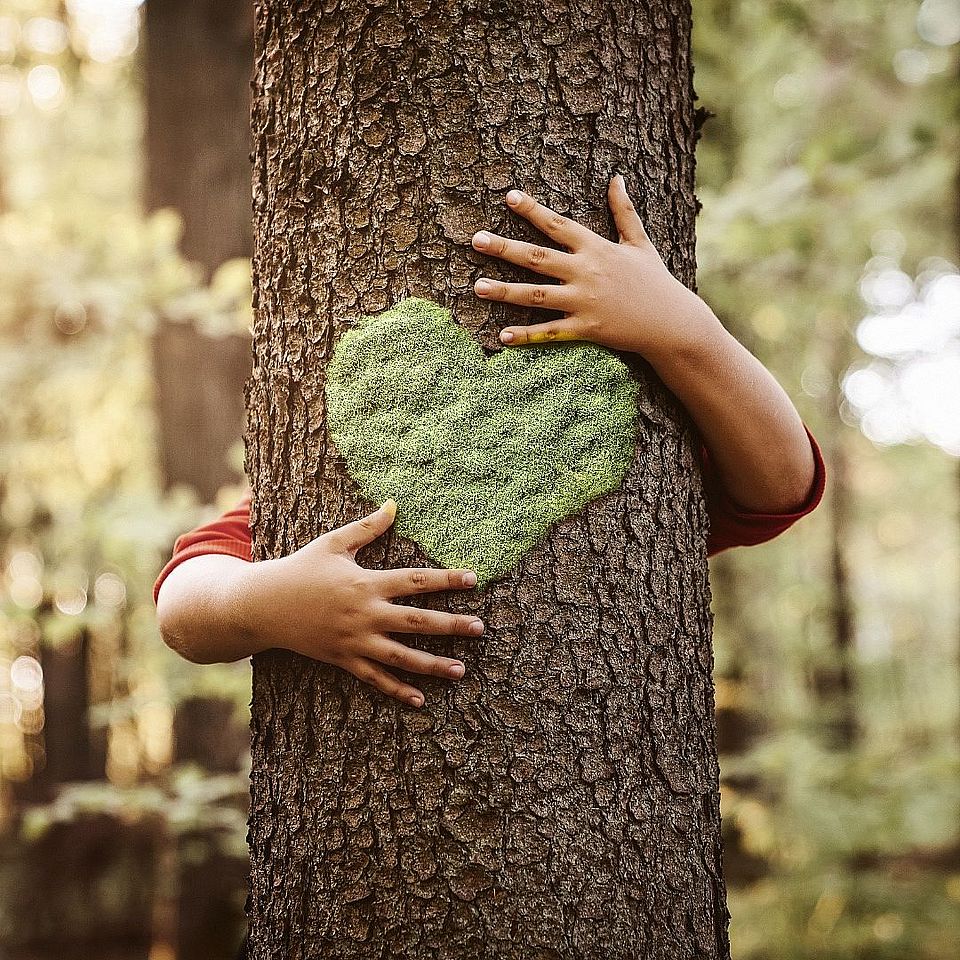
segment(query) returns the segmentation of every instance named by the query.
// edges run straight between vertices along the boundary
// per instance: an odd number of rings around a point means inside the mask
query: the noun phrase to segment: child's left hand
[[[565,312],[564,318],[534,325],[505,327],[499,338],[510,346],[556,340],[587,340],[615,349],[639,353],[656,366],[671,359],[676,347],[715,331],[721,325],[706,303],[671,274],[648,236],[628,195],[621,175],[610,180],[608,199],[621,239],[615,244],[580,224],[551,210],[521,191],[511,190],[506,199],[511,208],[570,252],[511,239],[481,231],[472,236],[473,248],[560,280],[562,284],[509,283],[483,277],[474,284],[475,293],[482,298]]]

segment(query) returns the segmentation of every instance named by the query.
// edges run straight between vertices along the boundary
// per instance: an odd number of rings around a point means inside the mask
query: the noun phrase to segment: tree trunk
[[[252,228],[250,212],[249,121],[252,62],[252,21],[250,0],[149,0],[146,5],[146,200],[148,209],[171,206],[181,214],[185,225],[180,247],[187,258],[201,264],[209,274],[228,259],[251,256]]]
[[[421,681],[428,701],[420,712],[391,702],[335,668],[277,650],[254,657],[250,921],[252,958],[707,958],[729,956],[721,847],[704,509],[689,420],[642,361],[628,360],[640,383],[641,430],[635,461],[622,487],[564,521],[509,574],[479,594],[432,597],[431,606],[481,615],[488,631],[478,644],[440,637],[423,645],[466,660],[467,676],[457,683]],[[248,382],[247,470],[251,480],[254,559],[279,558],[366,510],[325,433],[324,368],[350,318],[384,310],[407,295],[438,300],[489,349],[506,317],[530,320],[538,313],[478,301],[471,284],[482,271],[519,281],[530,275],[472,252],[469,238],[478,227],[546,242],[502,203],[508,188],[519,187],[613,240],[605,193],[610,174],[623,171],[654,241],[679,279],[694,284],[694,124],[689,5],[683,1],[472,5],[424,0],[378,9],[368,3],[258,0],[254,124],[254,371]],[[378,567],[425,563],[416,546],[390,535],[361,554],[361,563]]]
[[[183,219],[181,251],[210,277],[225,261],[252,254],[250,155],[250,81],[253,67],[252,8],[249,0],[150,0],[146,5],[146,163],[145,196],[147,208],[173,207]],[[163,487],[183,483],[193,485],[203,502],[213,502],[220,487],[239,479],[226,456],[243,430],[242,384],[250,371],[250,345],[248,335],[211,338],[189,321],[160,319],[152,345]]]
[[[242,434],[244,425],[243,386],[251,368],[250,336],[237,334],[212,337],[203,333],[193,323],[159,317],[151,342],[156,413],[158,424],[160,471],[163,489],[167,490],[176,484],[189,484],[196,490],[203,503],[214,503],[220,487],[238,482],[238,472],[228,459],[228,453]]]
[[[146,204],[149,209],[172,207],[183,217],[182,254],[202,267],[207,279],[227,260],[252,255],[250,152],[250,82],[253,65],[251,0],[148,0],[146,7]],[[221,486],[240,480],[227,455],[243,430],[243,383],[252,368],[248,335],[209,336],[193,322],[160,318],[152,343],[163,489],[189,483],[205,503],[213,503]],[[216,849],[217,831],[205,828],[178,837],[178,896],[174,934],[178,960],[233,955],[239,913],[232,900],[242,887],[243,864]],[[174,725],[174,761],[196,763],[211,773],[240,770],[247,736],[246,724],[237,720],[229,698],[193,696],[177,704]]]
[[[852,528],[851,511],[852,507],[845,426],[833,415],[827,419],[830,429],[826,442],[833,475],[829,510],[830,526],[830,597],[829,608],[832,644],[832,663],[814,666],[814,687],[824,706],[823,715],[830,745],[839,749],[851,749],[860,734],[856,703],[855,652],[856,616],[848,559],[848,538]],[[844,372],[850,367],[853,338],[842,316],[837,316],[829,350],[832,388],[826,400],[827,412],[833,414],[841,406],[840,386]]]
[[[747,652],[762,650],[762,642],[749,616],[748,596],[751,584],[729,551],[716,556],[711,563],[711,584],[719,588],[713,604],[716,631],[715,636],[726,635],[728,647],[724,666],[715,668],[714,673],[718,678],[716,703],[717,745],[719,757],[736,764],[768,730],[767,718],[756,709],[749,694],[752,685]],[[732,887],[754,883],[769,873],[769,864],[765,859],[752,853],[744,842],[744,834],[736,820],[729,818],[723,822],[723,852],[725,881]],[[741,795],[757,796],[761,791],[761,779],[755,772],[742,770],[734,773],[726,772],[722,777],[722,786]]]
[[[54,645],[47,642],[41,648],[44,688],[46,762],[41,775],[51,796],[55,795],[61,785],[75,781],[97,780],[104,776],[106,757],[104,738],[93,735],[90,723],[90,631],[84,628],[79,630],[73,640]]]

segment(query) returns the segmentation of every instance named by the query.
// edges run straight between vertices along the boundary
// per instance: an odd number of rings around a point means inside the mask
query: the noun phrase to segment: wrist
[[[693,371],[707,376],[711,370],[715,370],[719,356],[732,336],[724,327],[710,307],[698,296],[684,287],[685,295],[676,312],[668,321],[672,335],[656,344],[644,355],[664,384],[670,387],[680,378],[687,379]]]

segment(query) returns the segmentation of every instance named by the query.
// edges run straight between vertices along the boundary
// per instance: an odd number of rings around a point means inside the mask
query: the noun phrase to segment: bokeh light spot
[[[27,88],[35,104],[42,109],[49,110],[55,109],[61,105],[65,98],[65,90],[59,71],[54,67],[48,64],[40,64],[32,68],[27,75]]]

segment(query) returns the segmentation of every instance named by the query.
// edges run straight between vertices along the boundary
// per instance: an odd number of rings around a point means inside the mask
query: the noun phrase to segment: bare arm
[[[813,483],[815,466],[814,455],[801,418],[785,391],[763,364],[720,324],[711,311],[699,324],[690,314],[688,330],[692,335],[677,344],[675,351],[649,359],[662,380],[690,412],[716,465],[728,494],[740,505],[755,512],[786,513],[800,506],[806,499]]]
[[[731,497],[746,509],[758,512],[786,512],[802,503],[812,486],[816,464],[802,421],[791,400],[769,371],[724,328],[707,304],[671,275],[648,236],[619,176],[611,181],[608,198],[620,235],[619,243],[610,242],[578,223],[556,213],[520,191],[510,191],[506,202],[569,252],[504,238],[481,231],[473,236],[474,248],[563,281],[559,284],[507,283],[482,277],[473,288],[480,297],[565,312],[564,318],[541,324],[504,328],[500,340],[511,346],[555,340],[586,340],[642,355],[687,409],[697,426]]]
[[[428,610],[394,603],[395,598],[430,592],[469,589],[477,583],[473,571],[424,568],[369,570],[356,564],[356,551],[384,533],[394,521],[396,504],[390,499],[375,513],[325,534],[286,557],[253,563],[229,556],[207,555],[192,557],[173,569],[161,584],[157,599],[158,621],[163,640],[180,655],[196,663],[231,662],[271,648],[287,649],[342,668],[362,681],[413,706],[421,707],[425,699],[420,689],[402,681],[386,667],[450,679],[460,679],[466,670],[462,661],[433,655],[397,641],[391,634],[447,635],[477,638],[485,631],[480,618]]]
[[[163,640],[172,649],[186,659],[196,663],[232,662],[252,655],[266,649],[242,623],[241,608],[236,599],[252,564],[239,558],[218,554],[207,554],[187,559],[169,573],[161,585],[157,599],[157,620]]]

